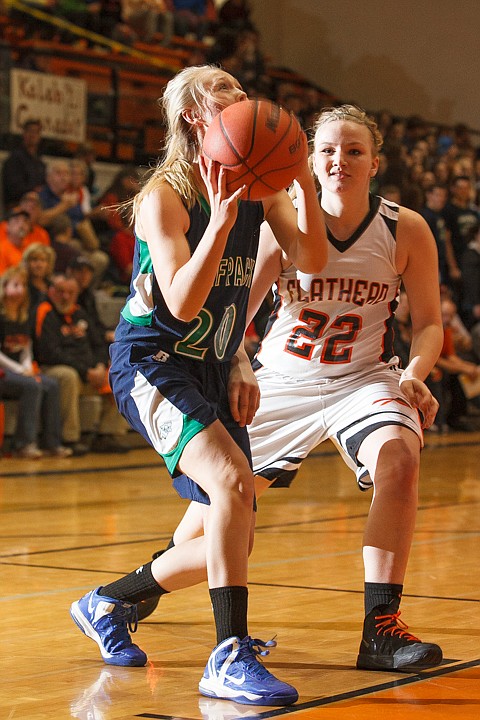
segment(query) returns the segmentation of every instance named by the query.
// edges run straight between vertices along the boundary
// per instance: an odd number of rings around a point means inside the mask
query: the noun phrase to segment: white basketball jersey
[[[292,266],[281,274],[274,286],[274,307],[257,358],[261,365],[292,377],[312,378],[312,382],[341,377],[382,366],[398,364],[393,352],[393,318],[401,279],[395,267],[396,233],[399,210],[398,206],[377,196],[371,196],[369,213],[351,238],[340,243],[328,232],[328,262],[319,275],[303,275]]]

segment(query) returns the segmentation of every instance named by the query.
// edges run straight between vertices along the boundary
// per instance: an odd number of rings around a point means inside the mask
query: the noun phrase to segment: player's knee
[[[379,456],[376,474],[375,472],[377,489],[381,478],[383,478],[383,485],[391,487],[394,492],[400,491],[402,495],[410,493],[416,493],[418,480],[419,464],[419,452],[408,443],[401,439],[390,442],[388,451],[382,451]]]
[[[230,470],[226,476],[217,483],[210,495],[212,503],[216,497],[221,497],[223,501],[237,508],[251,512],[253,507],[254,499],[254,477],[252,472],[248,469],[235,468]]]

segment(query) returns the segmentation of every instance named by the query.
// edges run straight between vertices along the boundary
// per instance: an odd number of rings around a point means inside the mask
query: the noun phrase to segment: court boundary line
[[[307,710],[337,703],[384,691],[398,687],[404,686],[464,670],[480,666],[480,658],[468,661],[455,665],[444,665],[434,669],[422,672],[399,679],[333,695],[290,706],[243,716],[242,720],[263,720],[284,715],[290,715]],[[152,713],[142,713],[134,716],[138,718],[148,718],[152,720],[191,720],[191,718]]]

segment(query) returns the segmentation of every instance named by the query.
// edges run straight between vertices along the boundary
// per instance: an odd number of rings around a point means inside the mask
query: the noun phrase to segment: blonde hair
[[[30,298],[28,288],[28,281],[26,269],[21,265],[8,267],[0,277],[0,314],[9,319],[24,322],[28,319],[30,302]],[[16,277],[20,277],[23,280],[25,288],[25,297],[19,308],[17,316],[13,316],[9,313],[5,303],[5,290],[8,283],[11,279]]]
[[[26,266],[29,261],[37,256],[42,255],[48,260],[48,276],[52,273],[54,269],[56,259],[56,255],[55,251],[52,247],[39,242],[29,244],[22,254],[22,263]],[[28,275],[28,268],[27,273]]]
[[[143,198],[162,183],[167,181],[185,201],[188,207],[193,207],[199,191],[196,183],[192,164],[198,161],[199,147],[196,132],[192,125],[185,120],[183,113],[187,110],[203,109],[209,99],[213,97],[209,89],[213,72],[224,72],[214,65],[189,66],[178,73],[167,83],[162,97],[159,101],[167,130],[165,139],[164,154],[133,201],[133,211],[135,215]]]
[[[363,110],[355,105],[345,104],[336,107],[328,107],[323,109],[313,125],[315,139],[318,130],[326,124],[335,121],[349,121],[366,127],[369,131],[372,137],[372,145],[374,157],[379,155],[383,142],[383,138],[381,133],[374,118],[370,116]]]

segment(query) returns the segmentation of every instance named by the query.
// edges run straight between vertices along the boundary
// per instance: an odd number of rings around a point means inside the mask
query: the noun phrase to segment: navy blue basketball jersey
[[[204,305],[195,319],[190,322],[183,322],[172,316],[166,304],[156,279],[147,243],[136,235],[136,238],[130,294],[122,311],[115,338],[117,342],[144,343],[155,346],[159,352],[173,353],[200,361],[215,362],[230,361],[242,340],[245,327],[247,306],[257,254],[260,228],[264,218],[262,202],[245,202],[239,201],[237,220],[228,237],[223,256],[219,264],[214,284]],[[210,210],[206,201],[202,197],[189,212],[190,226],[186,234],[192,255],[208,226]]]

